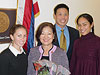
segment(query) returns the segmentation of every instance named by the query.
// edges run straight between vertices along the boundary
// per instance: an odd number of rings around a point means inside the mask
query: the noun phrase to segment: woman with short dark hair
[[[42,45],[35,47],[31,49],[28,57],[28,72],[27,72],[27,75],[41,75],[42,74],[42,75],[56,75],[56,72],[55,71],[59,72],[57,70],[60,70],[61,68],[60,69],[59,68],[57,69],[57,66],[56,65],[60,65],[61,66],[64,67],[64,70],[60,71],[59,73],[63,74],[63,73],[66,73],[67,74],[70,75],[68,74],[70,72],[68,70],[69,69],[69,63],[68,63],[68,59],[66,55],[66,52],[62,49],[54,45],[53,45],[53,42],[56,40],[56,32],[55,29],[52,23],[46,22],[40,24],[40,26],[38,28],[36,33],[36,38],[38,42],[40,41],[42,43]],[[37,65],[36,62],[40,61],[42,63],[43,62],[43,64],[41,65],[41,64],[39,64]],[[47,61],[49,65],[46,65],[42,67],[43,64],[47,64]],[[43,62],[43,60],[45,60],[45,62]],[[50,63],[54,65],[50,65]],[[45,72],[43,70],[46,69]],[[39,66],[41,69],[39,69]],[[68,73],[65,72],[68,71]],[[34,68],[34,66],[36,67]],[[53,67],[51,68],[51,66]],[[50,73],[50,74],[47,74]],[[55,65],[55,64],[57,64]],[[42,61],[42,62],[41,61]],[[51,62],[52,62],[52,63]],[[56,69],[55,68],[56,68]],[[45,74],[44,74],[45,73]]]

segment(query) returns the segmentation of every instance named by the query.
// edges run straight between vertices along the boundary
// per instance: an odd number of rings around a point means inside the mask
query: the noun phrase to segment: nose
[[[81,30],[85,28],[81,25],[80,27],[79,25],[79,29],[81,29]]]
[[[65,15],[62,15],[62,18],[65,18]]]
[[[81,30],[85,29],[84,28],[84,26],[81,26]]]
[[[22,36],[20,39],[23,41],[26,40],[26,36]]]
[[[45,34],[44,38],[48,38],[48,36],[49,35]]]

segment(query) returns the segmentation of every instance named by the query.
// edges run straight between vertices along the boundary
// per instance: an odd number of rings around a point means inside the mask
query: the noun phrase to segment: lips
[[[24,42],[20,42],[21,45],[24,45],[26,43]]]
[[[44,42],[48,42],[50,40],[48,39],[43,39]]]
[[[83,33],[86,31],[81,31]]]
[[[64,23],[66,20],[60,20],[60,22]]]
[[[80,33],[83,34],[85,33],[85,30],[80,30]]]

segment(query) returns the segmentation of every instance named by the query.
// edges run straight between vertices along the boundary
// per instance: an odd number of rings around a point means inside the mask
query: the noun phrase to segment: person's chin
[[[81,35],[83,35],[84,36],[88,34],[84,33],[81,33]]]
[[[22,47],[25,45],[23,44],[18,45],[21,47]]]
[[[50,44],[46,43],[42,45],[47,46]]]

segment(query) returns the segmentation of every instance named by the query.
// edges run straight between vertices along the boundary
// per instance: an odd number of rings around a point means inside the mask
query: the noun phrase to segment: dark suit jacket
[[[70,40],[70,43],[67,54],[69,62],[70,64],[70,58],[71,60],[72,53],[74,42],[75,40],[79,38],[79,34],[78,30],[75,29],[71,27],[67,26],[68,28]],[[57,38],[57,41],[53,43],[55,45],[59,47],[60,47],[58,40]],[[41,45],[40,41],[39,43],[38,41],[38,46]],[[55,25],[54,24],[54,26],[55,26]]]

